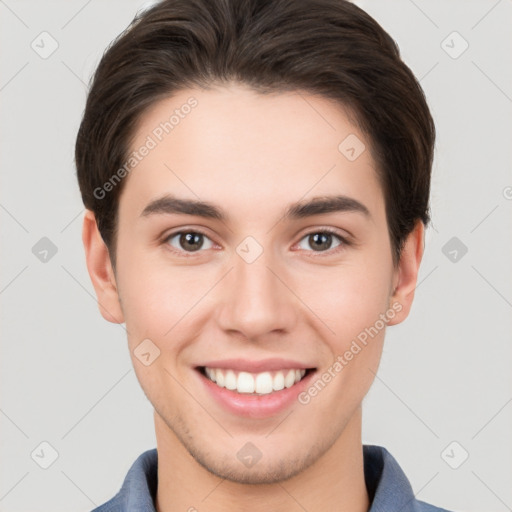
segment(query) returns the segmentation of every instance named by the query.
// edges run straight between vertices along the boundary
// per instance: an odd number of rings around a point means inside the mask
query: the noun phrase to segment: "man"
[[[378,370],[386,327],[403,322],[411,307],[424,244],[435,130],[422,90],[392,40],[372,18],[351,3],[338,0],[194,0],[166,0],[143,12],[106,52],[96,70],[76,144],[78,178],[86,211],[82,230],[88,268],[105,320],[126,324],[130,352],[138,380],[154,408],[157,449],[142,453],[130,470],[120,492],[97,511],[245,510],[250,511],[427,511],[442,510],[415,499],[408,480],[391,454],[381,447],[361,445],[361,404]]]

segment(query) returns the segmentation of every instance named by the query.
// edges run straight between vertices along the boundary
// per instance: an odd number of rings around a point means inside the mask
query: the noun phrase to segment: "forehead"
[[[361,201],[366,200],[380,206],[383,199],[369,143],[353,122],[348,112],[339,104],[325,98],[301,92],[293,92],[262,95],[242,86],[234,85],[206,90],[187,89],[158,102],[145,112],[139,122],[130,150],[140,154],[129,174],[120,200],[141,212],[149,201],[166,193],[187,198],[202,199],[236,208],[238,215],[258,211],[313,196],[340,193]]]

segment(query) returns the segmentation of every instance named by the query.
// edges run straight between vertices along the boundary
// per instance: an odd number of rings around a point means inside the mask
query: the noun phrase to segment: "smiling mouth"
[[[302,369],[289,369],[256,373],[251,373],[232,369],[216,368],[201,366],[196,369],[206,378],[218,386],[240,394],[261,395],[265,395],[277,392],[292,387],[315,370],[314,368]]]

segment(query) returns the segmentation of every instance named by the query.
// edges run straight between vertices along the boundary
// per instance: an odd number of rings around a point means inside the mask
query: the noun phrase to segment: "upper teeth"
[[[245,372],[237,372],[233,370],[229,370],[205,367],[205,372],[208,378],[219,386],[224,387],[230,390],[235,390],[240,393],[249,393],[266,394],[286,388],[289,388],[302,379],[306,372],[306,369],[298,369],[282,370],[274,372],[264,372],[256,374]]]

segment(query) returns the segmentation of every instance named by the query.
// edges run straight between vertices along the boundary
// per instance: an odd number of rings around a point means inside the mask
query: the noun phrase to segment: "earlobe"
[[[119,299],[116,281],[108,250],[99,232],[94,214],[91,210],[86,210],[83,222],[82,239],[85,251],[87,268],[97,296],[99,310],[103,317],[108,321],[114,323],[124,323],[124,318]]]
[[[393,306],[397,313],[393,319],[388,322],[388,325],[394,325],[400,323],[406,319],[410,311],[412,304],[417,283],[418,273],[424,250],[424,222],[418,221],[413,230],[408,236],[403,247],[397,270],[396,279],[396,285],[390,300],[390,306]]]

